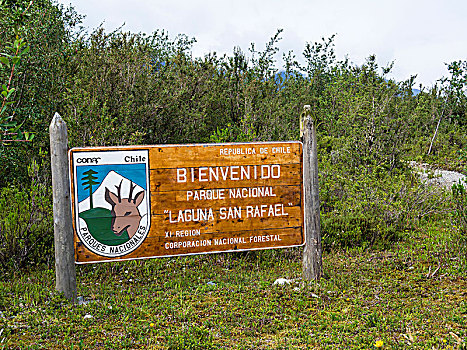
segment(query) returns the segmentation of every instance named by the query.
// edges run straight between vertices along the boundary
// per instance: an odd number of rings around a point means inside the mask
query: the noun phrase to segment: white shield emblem
[[[84,246],[97,255],[108,257],[119,257],[130,253],[139,247],[148,235],[150,224],[149,157],[147,150],[121,150],[123,151],[73,152],[74,191],[75,201],[75,224],[78,237]]]

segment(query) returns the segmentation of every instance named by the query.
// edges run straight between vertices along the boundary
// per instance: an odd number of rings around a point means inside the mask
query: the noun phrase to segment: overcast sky
[[[286,1],[272,0],[265,1],[245,0],[228,1],[222,0],[163,0],[97,0],[60,0],[64,5],[72,4],[79,13],[86,15],[84,25],[91,30],[102,23],[107,30],[113,30],[125,23],[123,30],[150,34],[157,29],[166,29],[171,37],[182,33],[196,38],[197,42],[193,48],[193,56],[201,56],[214,51],[220,54],[231,54],[236,45],[246,52],[253,41],[258,49],[262,49],[279,28],[284,29],[280,46],[282,52],[293,50],[297,57],[301,56],[306,43],[317,41],[336,33],[335,46],[338,59],[342,59],[347,55],[354,64],[361,65],[369,55],[375,54],[380,67],[394,61],[394,68],[390,76],[398,80],[405,80],[416,73],[418,82],[430,88],[439,77],[449,75],[444,64],[456,60],[467,60],[467,0],[459,0],[290,0]]]

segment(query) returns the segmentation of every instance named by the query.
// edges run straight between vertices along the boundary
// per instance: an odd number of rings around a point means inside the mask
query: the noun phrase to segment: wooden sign
[[[304,245],[302,146],[300,142],[175,145],[93,148],[74,148],[69,153],[71,176],[71,184],[75,253],[76,263],[82,263],[207,253],[290,247]]]

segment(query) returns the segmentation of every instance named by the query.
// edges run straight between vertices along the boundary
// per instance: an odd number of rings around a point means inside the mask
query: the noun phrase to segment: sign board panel
[[[304,245],[303,219],[302,146],[300,142],[170,145],[92,148],[74,148],[69,152],[76,263],[80,263],[221,252],[288,247]]]

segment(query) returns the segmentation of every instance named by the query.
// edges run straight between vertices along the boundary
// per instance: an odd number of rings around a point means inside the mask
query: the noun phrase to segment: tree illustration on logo
[[[99,182],[96,182],[97,178],[97,177],[93,176],[98,173],[97,172],[91,169],[90,169],[83,173],[84,177],[82,177],[82,185],[87,187],[84,187],[84,190],[89,190],[90,205],[90,209],[93,209],[92,187],[99,184]]]

